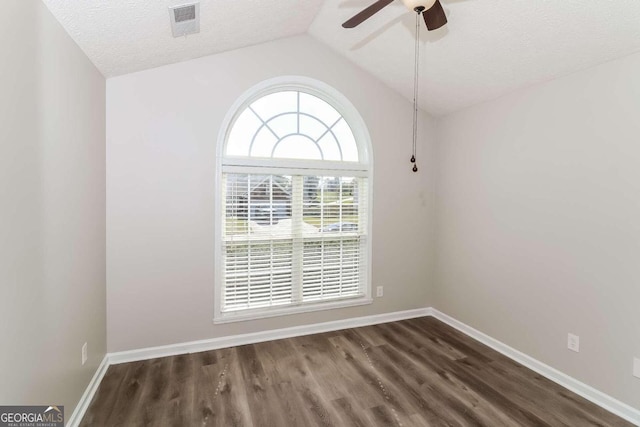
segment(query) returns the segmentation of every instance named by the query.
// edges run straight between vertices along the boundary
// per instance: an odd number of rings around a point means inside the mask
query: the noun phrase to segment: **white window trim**
[[[334,88],[318,80],[301,76],[281,76],[261,82],[244,92],[229,109],[222,123],[218,136],[216,153],[215,196],[215,248],[214,305],[213,322],[218,324],[260,319],[272,317],[372,304],[372,287],[371,282],[372,260],[373,165],[373,157],[371,140],[366,124],[358,111],[348,99]],[[294,174],[296,170],[316,170],[326,172],[328,165],[339,174],[368,177],[368,184],[367,263],[364,296],[321,302],[316,304],[310,303],[280,307],[262,308],[237,312],[222,312],[221,307],[222,297],[223,267],[222,247],[223,237],[220,187],[223,181],[223,172],[240,171],[246,172],[257,171],[264,171],[263,166],[273,168],[282,167],[283,171]],[[284,90],[302,90],[327,102],[337,110],[351,127],[358,150],[359,162],[322,162],[303,160],[289,160],[281,161],[277,159],[268,160],[227,157],[223,165],[227,137],[236,118],[251,102],[263,96]]]

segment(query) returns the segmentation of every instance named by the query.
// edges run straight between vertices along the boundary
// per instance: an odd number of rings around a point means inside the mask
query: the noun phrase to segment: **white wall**
[[[70,415],[104,355],[106,348],[105,221],[105,80],[70,38],[41,2],[36,0],[5,0],[0,17],[0,183],[0,341],[0,404],[64,404],[66,415]],[[87,340],[89,347],[89,361],[81,367],[81,346]]]
[[[429,305],[432,271],[431,260],[433,175],[431,147],[431,119],[422,115],[424,141],[420,148],[420,173],[410,171],[411,129],[411,105],[393,91],[308,36],[299,36],[217,55],[114,78],[107,80],[107,202],[108,350],[115,351],[146,347],[422,307]],[[222,120],[233,103],[247,89],[264,80],[281,75],[303,75],[323,81],[345,94],[360,112],[368,126],[374,144],[373,285],[385,285],[385,297],[367,306],[221,325],[213,325],[214,253],[214,185],[217,137]]]
[[[539,85],[446,117],[438,123],[437,190],[436,305],[440,310],[586,383],[640,409],[640,379],[632,378],[632,357],[640,354],[640,54],[635,55]],[[580,336],[580,354],[566,350],[568,331]]]

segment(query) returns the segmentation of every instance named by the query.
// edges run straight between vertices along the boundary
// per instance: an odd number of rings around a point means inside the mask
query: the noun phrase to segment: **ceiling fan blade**
[[[388,5],[394,1],[392,0],[379,0],[374,3],[351,18],[342,24],[342,27],[347,28],[353,28],[360,24]]]
[[[429,9],[423,12],[424,21],[429,31],[435,30],[444,26],[447,22],[446,15],[442,6],[440,0],[436,0],[435,4]]]

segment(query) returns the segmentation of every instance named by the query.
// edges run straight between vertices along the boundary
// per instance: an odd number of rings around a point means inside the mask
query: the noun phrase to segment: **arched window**
[[[368,303],[370,299],[369,270],[370,175],[371,169],[369,136],[363,121],[349,101],[331,87],[311,79],[288,77],[262,83],[245,94],[231,110],[221,133],[219,163],[220,177],[217,198],[219,217],[217,232],[219,247],[215,320],[221,322]]]

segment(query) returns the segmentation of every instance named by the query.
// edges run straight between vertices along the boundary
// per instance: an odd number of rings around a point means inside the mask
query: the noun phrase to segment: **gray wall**
[[[437,191],[436,308],[636,408],[640,408],[640,379],[632,377],[632,358],[640,353],[640,56],[638,54],[514,93],[502,98],[451,115],[438,122]],[[567,332],[580,335],[581,353],[567,351]]]
[[[107,83],[108,167],[105,171],[105,81],[39,0],[7,0],[0,16],[0,196],[0,340],[0,404],[65,404],[69,416],[106,351],[106,310],[109,314],[109,351],[116,351],[436,305],[441,310],[570,375],[636,407],[640,407],[640,380],[631,377],[631,357],[640,355],[640,263],[636,262],[640,246],[640,120],[640,54],[539,85],[449,116],[437,122],[438,144],[434,152],[433,120],[422,115],[421,173],[411,174],[407,160],[411,134],[411,106],[406,100],[306,35],[112,79]],[[212,324],[215,145],[220,124],[230,105],[243,91],[262,80],[285,74],[305,75],[325,81],[345,94],[356,105],[370,128],[374,150],[374,201],[373,286],[385,285],[385,297],[368,306],[216,326]],[[581,336],[581,353],[566,350],[567,331]],[[89,342],[89,362],[80,365],[80,347]],[[105,256],[108,260],[108,305],[105,288]],[[108,242],[105,254],[105,209],[108,217]],[[105,205],[105,174],[108,185],[108,210]]]
[[[430,306],[431,267],[432,225],[433,173],[431,147],[431,121],[426,115],[421,117],[425,142],[420,148],[420,173],[410,171],[411,129],[411,104],[375,79],[308,36],[300,36],[110,79],[107,83],[107,208],[108,344],[109,352],[202,339]],[[215,185],[216,145],[221,122],[234,102],[243,92],[263,80],[282,75],[302,75],[324,81],[344,94],[360,112],[369,128],[374,149],[373,285],[385,285],[385,296],[367,306],[221,325],[213,325]]]
[[[105,244],[105,80],[70,38],[39,0],[4,0],[0,17],[0,169],[0,293],[0,404],[63,404],[69,417],[105,353],[106,347]],[[87,340],[89,347],[89,361],[81,367],[81,346]]]

